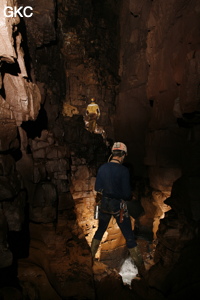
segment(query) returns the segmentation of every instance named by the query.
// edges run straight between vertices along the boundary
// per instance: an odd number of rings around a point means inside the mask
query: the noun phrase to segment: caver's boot
[[[95,255],[98,249],[100,242],[101,241],[93,238],[91,245],[91,251],[93,260],[95,257]]]
[[[138,273],[140,277],[144,277],[146,273],[146,269],[144,263],[142,255],[138,247],[139,246],[137,246],[133,248],[129,248],[130,255],[134,262],[138,270]]]

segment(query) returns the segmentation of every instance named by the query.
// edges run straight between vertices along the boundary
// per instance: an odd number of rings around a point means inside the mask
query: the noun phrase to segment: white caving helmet
[[[121,142],[115,142],[112,147],[112,154],[114,150],[115,151],[122,151],[126,154],[124,155],[127,155],[127,148],[125,144]]]

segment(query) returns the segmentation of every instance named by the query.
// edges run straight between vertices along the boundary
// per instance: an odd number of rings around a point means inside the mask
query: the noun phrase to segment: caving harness
[[[124,217],[128,217],[129,216],[126,202],[124,200],[120,200],[120,209],[119,210],[115,212],[104,209],[101,208],[101,201],[98,202],[95,206],[94,215],[94,219],[98,219],[99,217],[99,212],[100,210],[104,213],[110,214],[116,217],[119,217],[120,219],[120,223],[122,223],[124,219]],[[109,199],[112,200],[114,200],[107,197],[105,197],[103,198],[109,201]],[[117,201],[119,201],[119,200],[115,200]]]

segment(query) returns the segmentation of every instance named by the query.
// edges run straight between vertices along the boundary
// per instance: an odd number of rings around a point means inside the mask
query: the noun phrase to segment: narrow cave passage
[[[140,1],[92,0],[19,0],[13,1],[1,0],[0,7],[0,191],[0,299],[53,300],[99,300],[104,299],[167,300],[196,299],[199,292],[199,242],[200,198],[199,183],[200,155],[199,46],[200,42],[199,25],[199,0]],[[109,224],[97,253],[97,259],[94,263],[91,256],[91,242],[99,222],[93,218],[96,193],[94,187],[98,168],[109,159],[114,141],[121,141],[127,145],[128,155],[124,162],[130,173],[132,196],[128,207],[133,229],[148,272],[144,280],[130,279],[131,272],[137,272],[131,263],[124,272],[121,268],[130,260],[125,240],[113,218]],[[32,17],[5,16],[3,8],[8,5],[15,7],[33,7]],[[98,106],[95,128],[89,125],[87,109],[93,97]],[[127,279],[121,277],[122,272],[127,274]]]

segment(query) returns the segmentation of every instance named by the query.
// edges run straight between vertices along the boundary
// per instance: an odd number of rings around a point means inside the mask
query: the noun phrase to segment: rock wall
[[[126,142],[133,156],[128,160],[134,167],[134,175],[139,176],[148,176],[151,189],[147,199],[157,207],[154,218],[155,234],[158,243],[155,254],[155,266],[150,269],[148,285],[160,292],[153,298],[182,299],[185,293],[194,295],[197,289],[195,280],[199,266],[199,260],[196,255],[198,251],[199,205],[196,201],[199,193],[196,188],[199,177],[199,160],[198,156],[199,148],[199,58],[199,1],[157,1],[127,1],[122,4],[121,25],[121,81],[118,100],[115,131],[117,136]],[[148,225],[147,214],[141,219],[142,225]],[[185,267],[190,269],[192,278],[188,281]],[[149,297],[151,293],[148,289],[148,294],[141,294],[145,299]],[[146,212],[150,212],[148,206],[145,206]],[[183,287],[182,282],[187,283],[187,287]],[[183,260],[189,261],[186,267]],[[160,221],[156,221],[156,215]],[[122,116],[126,114],[126,119]]]
[[[166,3],[159,1],[147,1],[128,1],[122,5],[121,20],[121,47],[120,74],[122,79],[120,85],[120,91],[117,104],[115,131],[117,138],[122,139],[126,142],[131,152],[131,157],[127,158],[133,166],[135,176],[150,176],[151,186],[164,192],[170,192],[173,182],[182,175],[182,170],[189,167],[185,156],[191,140],[191,130],[195,131],[194,135],[198,135],[198,117],[197,112],[199,111],[198,80],[199,75],[198,66],[199,28],[198,29],[199,6],[197,1],[191,1],[187,3],[183,1],[171,1]],[[167,18],[165,18],[165,12],[167,12]]]
[[[20,21],[19,17],[6,17],[4,14],[4,5],[14,6],[15,2],[3,0],[0,5],[1,22],[0,23],[0,33],[1,43],[0,50],[1,66],[0,97],[1,106],[0,111],[1,133],[0,131],[1,141],[0,145],[1,161],[1,172],[0,176],[1,194],[1,208],[3,235],[0,242],[3,254],[1,257],[1,265],[5,267],[11,264],[10,256],[8,248],[7,237],[7,226],[9,231],[21,231],[24,220],[24,209],[26,205],[26,193],[22,178],[15,165],[15,158],[19,155],[18,151],[20,146],[20,142],[18,128],[23,121],[36,118],[40,106],[41,98],[39,90],[36,84],[29,81],[26,68],[22,43],[22,33],[19,26]],[[7,258],[6,252],[8,255],[8,261]]]
[[[88,1],[72,0],[67,2],[65,1],[58,1],[58,25],[60,28],[61,51],[66,72],[66,90],[64,103],[72,106],[76,108],[78,113],[85,116],[87,104],[90,102],[90,98],[94,97],[99,105],[101,114],[98,125],[103,127],[108,137],[113,137],[113,118],[115,110],[115,96],[117,92],[117,86],[119,82],[118,72],[119,60],[118,56],[119,30],[118,16],[119,14],[119,5],[112,1]]]
[[[134,176],[145,176],[144,158],[145,150],[145,138],[146,130],[150,117],[150,112],[151,108],[147,99],[146,88],[148,77],[149,66],[146,58],[147,36],[147,20],[152,3],[149,1],[142,0],[144,1],[121,1],[120,28],[120,35],[121,39],[120,46],[120,64],[119,73],[121,77],[121,81],[119,87],[119,93],[116,104],[115,129],[115,133],[116,139],[121,140],[127,144],[129,154],[126,161],[132,165]]]
[[[153,265],[145,282],[132,283],[133,292],[136,299],[182,299],[184,293],[195,294],[197,289],[199,262],[198,256],[199,230],[199,79],[199,5],[197,0],[161,1],[109,1],[57,0],[46,1],[26,0],[10,1],[2,0],[0,6],[1,15],[4,5],[31,5],[34,10],[33,18],[0,18],[0,56],[1,60],[0,95],[0,138],[0,184],[2,192],[0,198],[0,271],[1,278],[0,297],[12,293],[12,300],[22,297],[34,299],[96,299],[89,245],[97,225],[93,220],[94,184],[97,169],[109,157],[111,144],[114,138],[127,143],[129,153],[127,164],[132,172],[133,198],[141,200],[145,213],[140,219],[133,222],[144,257],[152,255],[151,242],[154,238],[157,244]],[[126,257],[125,242],[115,224],[110,224],[101,247],[101,259],[112,267],[120,266],[122,257]],[[98,123],[101,134],[93,134],[86,130],[84,120],[86,107],[91,97],[95,97],[102,113]],[[97,285],[99,294],[106,299],[109,282],[118,286],[120,300],[126,295],[132,299],[133,293],[122,288],[120,279],[106,269],[103,281]],[[188,281],[190,266],[194,269]],[[187,270],[183,269],[186,260]]]
[[[111,149],[105,143],[105,136],[92,134],[85,129],[84,116],[91,97],[95,97],[100,107],[101,117],[98,124],[100,132],[106,132],[106,136],[113,136],[112,120],[115,109],[114,101],[118,82],[118,23],[116,23],[119,8],[111,2],[102,5],[88,1],[44,1],[40,2],[19,0],[20,1],[3,1],[0,7],[2,16],[4,5],[17,6],[25,6],[30,5],[33,9],[33,16],[29,18],[2,18],[0,30],[1,38],[6,43],[1,43],[1,123],[1,183],[2,187],[1,206],[1,280],[0,292],[2,297],[7,295],[9,289],[13,298],[17,298],[22,287],[24,297],[46,299],[61,299],[72,297],[79,299],[94,299],[94,291],[91,259],[89,246],[94,230],[93,226],[94,180],[98,166],[106,161]],[[88,227],[90,231],[87,243],[85,238],[88,234]],[[107,21],[107,15],[112,16],[111,21]],[[40,283],[37,279],[38,275],[42,278]],[[82,211],[86,211],[87,221],[85,216]],[[111,52],[109,44],[113,45]]]
[[[23,40],[22,33],[19,25],[20,21],[19,17],[6,17],[4,13],[4,6],[14,6],[15,1],[2,0],[0,8],[1,18],[1,22],[0,26],[1,30],[1,39],[2,41],[0,50],[1,64],[1,86],[0,84],[1,92],[1,120],[9,119],[11,123],[10,126],[14,125],[11,121],[15,121],[17,125],[20,125],[22,121],[26,121],[30,119],[35,119],[37,115],[40,106],[41,98],[39,90],[36,84],[28,80],[28,73],[25,62],[24,55],[24,51],[22,46]]]
[[[194,122],[194,115],[189,117],[190,114],[195,114],[199,109],[198,84],[198,57],[199,33],[197,24],[199,16],[198,2],[192,1],[188,3],[181,1],[177,3],[170,1],[166,6],[158,1],[154,1],[148,21],[149,31],[147,41],[147,59],[149,66],[147,93],[148,100],[152,100],[153,104],[151,119],[149,126],[150,131],[147,136],[146,153],[145,163],[149,166],[151,174],[152,185],[160,189],[168,189],[165,185],[168,177],[170,181],[169,188],[175,180],[180,176],[188,164],[185,154],[191,141],[191,131],[199,131]],[[168,18],[163,18],[166,10],[168,13]],[[190,19],[191,26],[186,26]],[[186,123],[181,125],[181,121]]]

